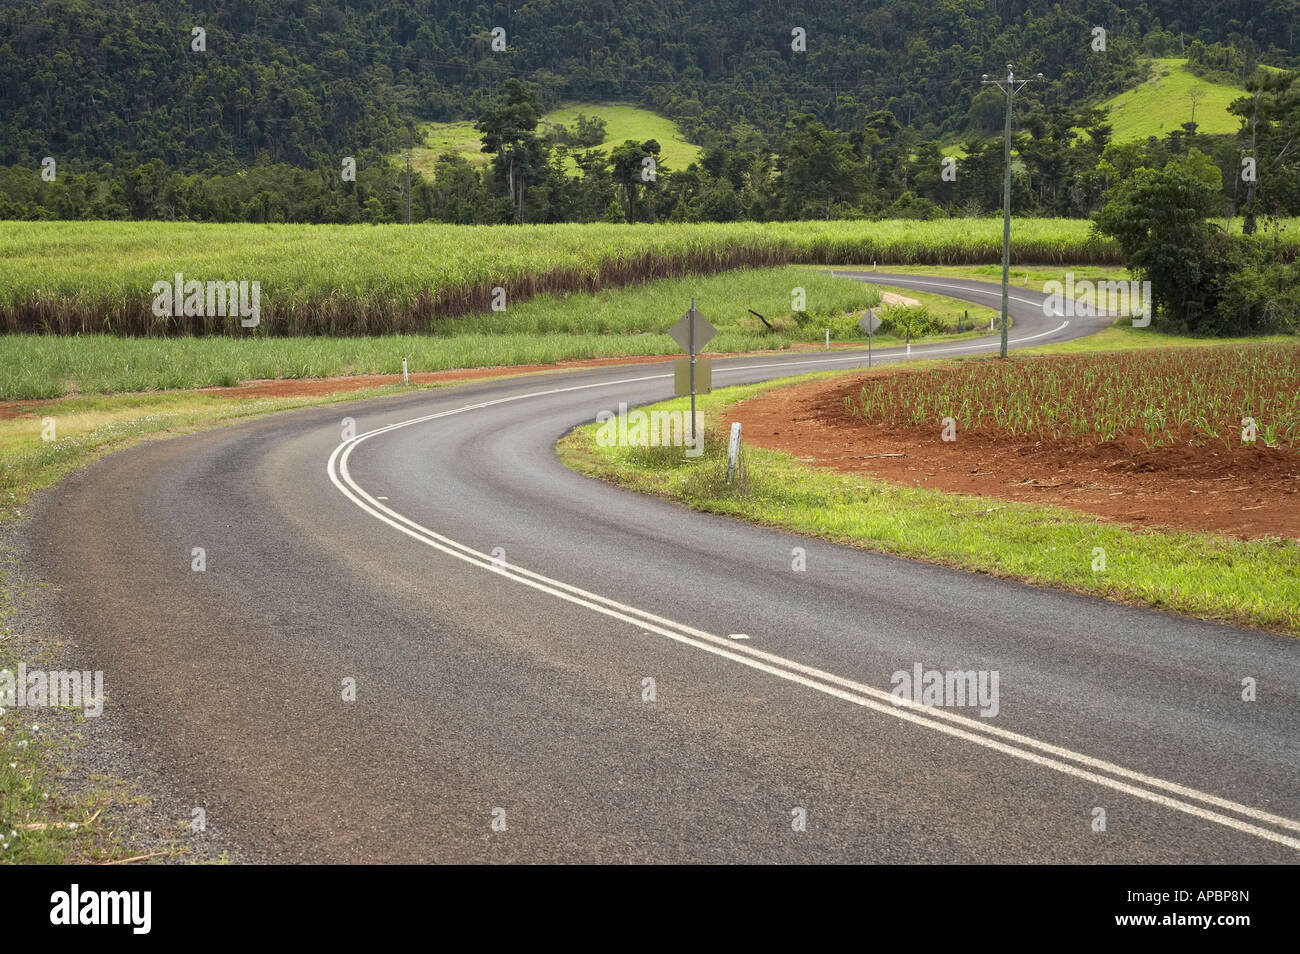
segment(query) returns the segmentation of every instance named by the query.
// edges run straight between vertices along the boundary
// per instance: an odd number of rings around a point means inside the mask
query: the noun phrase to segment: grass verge
[[[786,381],[725,389],[699,398],[710,429],[702,458],[687,460],[678,448],[601,447],[597,442],[595,423],[575,430],[558,444],[559,457],[572,469],[642,492],[652,493],[697,509],[862,548],[1207,619],[1257,627],[1300,636],[1300,544],[1284,539],[1244,541],[1201,532],[1137,530],[1070,510],[896,485],[868,477],[854,477],[804,464],[787,454],[750,447],[745,449],[744,476],[733,486],[725,482],[726,411],[731,405],[766,390],[845,372],[830,372]],[[1104,550],[1106,570],[1093,571],[1097,548]],[[685,403],[677,399],[654,407],[679,410]]]
[[[1076,283],[1083,281],[1129,280],[1131,276],[1127,269],[1116,265],[1012,265],[1009,274],[1010,289],[1025,288],[1035,291],[1042,291],[1043,285],[1050,280],[1064,282],[1067,272],[1073,273]],[[1000,285],[1002,274],[1001,265],[944,265],[886,266],[878,267],[877,271],[884,274],[910,274],[982,281]],[[901,294],[916,297],[912,291],[900,290]],[[832,270],[843,270],[840,266],[828,267]]]
[[[162,833],[162,850],[132,856],[131,840],[121,827],[144,797],[130,784],[111,778],[85,779],[74,793],[61,784],[63,765],[83,734],[86,716],[80,710],[0,708],[0,864],[36,864],[100,863],[187,857],[180,831]],[[180,392],[69,398],[41,407],[42,418],[22,417],[0,420],[0,533],[12,531],[33,495],[77,468],[105,454],[147,440],[187,433],[293,408],[365,398],[407,390],[399,385],[323,396],[234,401],[213,396]],[[31,669],[67,669],[60,661],[63,647],[55,641],[14,632],[20,609],[40,599],[31,585],[21,582],[12,551],[0,546],[0,669],[14,671],[21,661]],[[47,430],[44,417],[54,420],[53,432]]]
[[[1076,354],[1176,348],[1211,348],[1216,346],[1273,343],[1296,343],[1297,336],[1282,335],[1230,338],[1196,337],[1173,335],[1150,328],[1132,328],[1126,319],[1119,319],[1114,325],[1094,334],[1071,341],[1015,350],[1016,355],[1029,356],[1048,354]]]
[[[29,710],[0,708],[0,864],[47,864],[92,863],[128,858],[123,834],[113,820],[112,806],[137,800],[138,796],[128,785],[99,777],[75,793],[65,789],[59,778],[61,761],[80,738],[86,716],[79,710],[42,708]],[[7,631],[0,635],[0,670],[16,671],[20,661],[30,669],[62,670],[57,649],[48,645],[37,647]],[[8,587],[0,587],[0,593],[8,594]]]

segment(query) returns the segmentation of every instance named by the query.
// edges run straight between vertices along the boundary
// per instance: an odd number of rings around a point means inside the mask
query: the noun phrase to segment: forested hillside
[[[584,166],[571,147],[531,149],[532,199],[451,162],[411,184],[413,218],[452,221],[792,218],[851,214],[920,216],[998,206],[1002,97],[978,81],[1012,60],[1023,75],[1043,71],[1050,81],[1024,91],[1021,125],[1035,140],[1021,149],[1028,211],[1075,216],[1094,210],[1101,183],[1093,174],[1108,134],[1100,128],[1084,153],[1067,152],[1072,130],[1093,130],[1105,120],[1084,108],[1147,78],[1143,56],[1188,56],[1196,71],[1241,83],[1261,64],[1294,66],[1300,0],[1148,0],[1135,6],[1110,0],[828,0],[808,4],[733,0],[538,0],[518,5],[439,0],[200,0],[184,3],[125,0],[42,0],[0,6],[0,168],[0,217],[190,218],[204,220],[395,221],[404,219],[408,189],[391,160],[427,121],[480,120],[506,107],[540,114],[570,102],[624,102],[654,109],[705,152],[694,179],[664,177],[640,197],[622,181],[613,153],[588,152]],[[940,189],[941,143],[970,139],[958,185]],[[581,196],[543,167],[576,168],[591,180]],[[651,142],[630,142],[625,167],[655,153]],[[339,179],[345,156],[359,164],[354,182]],[[59,171],[58,181],[34,176],[48,157]],[[1191,129],[1172,150],[1197,144]]]
[[[1111,0],[1067,0],[1049,5],[1022,0],[826,0],[816,3],[763,3],[746,0],[537,0],[517,6],[443,0],[205,0],[187,3],[116,0],[47,0],[11,5],[0,13],[0,164],[28,163],[50,153],[85,159],[161,159],[171,168],[192,171],[259,156],[302,166],[318,165],[341,151],[400,145],[408,120],[472,118],[510,76],[535,82],[547,109],[567,100],[626,100],[650,106],[681,122],[694,140],[707,147],[743,120],[763,130],[777,129],[795,112],[810,112],[839,129],[852,129],[869,112],[884,107],[927,138],[963,128],[981,75],[1010,60],[1053,76],[1053,96],[1066,103],[1117,91],[1134,76],[1134,55],[1145,46],[1173,53],[1182,42],[1236,39],[1274,58],[1292,56],[1300,7],[1294,0],[1146,1],[1130,12]],[[1108,28],[1106,54],[1091,55],[1092,26]],[[191,51],[193,27],[204,28],[206,51]],[[806,30],[806,53],[791,50],[795,27]],[[504,28],[506,51],[492,51],[492,28]]]

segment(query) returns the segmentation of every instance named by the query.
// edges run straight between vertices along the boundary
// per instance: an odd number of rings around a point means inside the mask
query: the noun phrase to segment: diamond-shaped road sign
[[[872,332],[879,329],[881,321],[872,309],[868,309],[859,321],[859,326],[863,331]]]
[[[668,333],[681,348],[689,354],[698,354],[705,344],[717,334],[716,330],[692,305],[691,309],[686,313],[669,329]],[[691,328],[692,318],[694,318],[694,349],[692,352]]]

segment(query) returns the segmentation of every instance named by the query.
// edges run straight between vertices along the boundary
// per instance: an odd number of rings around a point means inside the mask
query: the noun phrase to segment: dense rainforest
[[[1284,146],[1296,121],[1291,87],[1272,87],[1255,98],[1240,137],[1206,137],[1190,124],[1155,142],[1116,146],[1102,114],[1085,106],[1140,80],[1144,56],[1187,56],[1202,75],[1247,83],[1262,65],[1294,68],[1300,0],[1059,0],[826,0],[810,4],[736,0],[544,0],[512,5],[434,0],[228,0],[181,3],[122,0],[44,0],[0,5],[0,217],[382,222],[414,221],[708,220],[981,214],[1001,205],[1003,95],[978,81],[1013,60],[1022,76],[1042,71],[1050,81],[1027,88],[1017,103],[1016,210],[1027,213],[1085,216],[1096,211],[1113,176],[1155,158],[1201,156],[1221,173],[1216,211],[1300,212],[1291,167],[1300,148]],[[704,153],[696,165],[641,174],[660,144],[630,141],[612,150],[584,149],[537,132],[536,117],[564,101],[634,102],[669,116]],[[450,155],[408,185],[394,159],[421,121],[477,120],[492,161],[484,172]],[[1236,173],[1243,150],[1259,157],[1260,181],[1248,189]],[[960,141],[960,175],[945,175],[944,159]],[[355,178],[340,176],[340,158],[355,157]]]

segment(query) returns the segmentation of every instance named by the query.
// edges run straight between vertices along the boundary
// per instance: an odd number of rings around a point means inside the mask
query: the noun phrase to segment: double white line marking
[[[655,634],[891,717],[999,752],[1012,757],[1300,851],[1300,839],[1262,826],[1300,833],[1299,822],[1174,783],[941,709],[901,701],[888,692],[649,613],[521,567],[495,561],[492,557],[427,528],[393,510],[359,486],[351,476],[347,465],[354,450],[367,440],[396,430],[492,406],[574,391],[615,386],[671,377],[663,373],[599,383],[556,388],[481,402],[407,420],[369,431],[337,445],[327,463],[327,475],[340,492],[368,514],[410,537],[449,556],[566,601]],[[752,365],[725,370],[737,371],[774,365]],[[828,360],[820,360],[794,363],[821,364]]]

